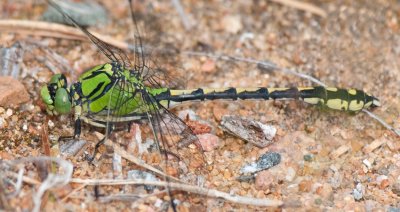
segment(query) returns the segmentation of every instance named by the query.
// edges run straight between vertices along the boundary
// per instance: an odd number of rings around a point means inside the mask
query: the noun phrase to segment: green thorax
[[[150,105],[145,103],[142,97],[142,93],[147,93],[152,96],[165,92],[168,88],[155,89],[145,86],[142,80],[132,74],[130,70],[124,69],[118,69],[114,64],[106,63],[108,64],[99,65],[87,71],[81,75],[77,83],[73,84],[71,87],[71,92],[73,93],[74,105],[80,104],[82,107],[82,112],[85,113],[96,114],[110,112],[110,115],[117,116],[121,116],[133,114],[143,114],[147,111],[151,111],[157,109],[158,105]]]

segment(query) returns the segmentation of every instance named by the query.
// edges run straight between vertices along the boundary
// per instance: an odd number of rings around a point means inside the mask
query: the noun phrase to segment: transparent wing
[[[129,58],[125,53],[124,51],[105,42],[101,40],[92,34],[85,28],[81,26],[70,16],[65,12],[62,9],[59,5],[52,0],[48,0],[48,3],[59,12],[63,15],[66,20],[67,20],[73,25],[78,28],[98,47],[101,52],[113,62],[119,63],[120,64],[125,68],[131,68],[133,67],[131,63],[130,62]]]
[[[148,105],[150,110],[149,113],[150,124],[154,131],[154,137],[160,149],[167,154],[171,154],[177,156],[177,160],[173,161],[169,160],[165,160],[167,169],[171,167],[180,167],[180,170],[187,170],[187,172],[178,173],[185,177],[188,183],[197,183],[197,177],[204,177],[205,172],[206,162],[204,154],[198,138],[193,132],[185,123],[184,121],[169,111],[155,100],[150,94],[143,93],[143,100]],[[191,180],[189,176],[190,173],[195,174]],[[157,108],[157,110],[152,110],[152,108]]]

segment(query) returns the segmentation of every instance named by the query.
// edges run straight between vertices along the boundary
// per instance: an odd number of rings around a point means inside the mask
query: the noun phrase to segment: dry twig
[[[301,10],[306,11],[311,13],[322,17],[325,18],[327,17],[327,13],[322,9],[316,6],[309,3],[304,2],[295,0],[269,0],[271,1],[285,5],[291,7]]]
[[[90,185],[149,185],[167,187],[192,193],[208,196],[208,197],[221,198],[234,203],[241,204],[251,205],[255,206],[272,207],[280,207],[285,204],[280,200],[262,199],[249,197],[234,195],[216,190],[180,183],[176,183],[160,181],[131,180],[125,180],[103,179],[97,179],[99,180],[91,179],[83,179],[73,178],[70,182],[78,183],[82,183]]]
[[[86,36],[83,32],[76,28],[54,23],[45,22],[39,21],[17,20],[5,19],[7,20],[0,20],[0,31],[7,32],[15,32],[24,34],[28,34],[37,36],[52,37],[66,39],[86,41],[89,41]],[[111,37],[102,35],[95,32],[90,32],[95,36],[104,41],[116,47],[127,50],[129,46],[128,43],[116,40]]]

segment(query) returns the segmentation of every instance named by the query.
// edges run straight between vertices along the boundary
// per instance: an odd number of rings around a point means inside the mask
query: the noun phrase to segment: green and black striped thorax
[[[110,110],[112,115],[126,115],[135,112],[143,112],[138,110],[142,106],[140,97],[144,91],[145,87],[142,82],[133,71],[121,68],[121,66],[117,63],[107,63],[95,67],[82,74],[77,82],[72,85],[70,89],[70,95],[74,102],[74,105],[82,105],[82,111],[94,114],[104,112]]]

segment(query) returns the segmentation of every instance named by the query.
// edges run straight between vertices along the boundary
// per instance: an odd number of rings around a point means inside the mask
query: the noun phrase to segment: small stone
[[[208,60],[201,66],[201,70],[208,73],[213,72],[216,70],[216,68],[215,70],[216,66],[215,61],[211,60]]]
[[[388,179],[385,179],[381,181],[380,185],[380,189],[384,189],[388,187],[390,184]]]
[[[12,116],[13,112],[11,109],[7,109],[5,116],[6,115],[5,117],[7,118],[11,116]]]
[[[368,159],[364,159],[363,162],[363,163],[366,167],[369,171],[372,167],[372,164],[371,163]]]
[[[268,152],[259,157],[255,163],[248,164],[241,168],[240,172],[245,174],[259,172],[270,168],[280,163],[281,159],[281,157],[279,153],[272,152]]]
[[[228,16],[224,16],[221,23],[225,31],[229,33],[236,34],[242,29],[241,17],[238,15],[226,15]]]
[[[70,156],[75,156],[79,153],[82,153],[82,150],[84,150],[87,143],[87,141],[83,140],[73,141],[75,140],[70,140],[68,141],[64,141],[60,142],[59,147],[60,152],[65,155]]]
[[[303,157],[305,161],[309,162],[313,160],[314,156],[313,154],[305,154],[307,155],[303,155],[305,156]]]
[[[0,117],[0,129],[4,128],[6,124],[6,122],[4,118],[2,117]]]
[[[400,208],[399,207],[395,207],[389,206],[387,210],[387,212],[399,212],[400,210]]]
[[[285,177],[285,178],[288,182],[292,182],[296,176],[296,170],[294,168],[290,167],[287,169],[287,173]]]
[[[364,190],[364,186],[360,183],[357,184],[355,189],[353,189],[353,196],[356,201],[358,201],[362,199],[363,198]]]
[[[306,192],[310,192],[311,190],[312,185],[312,181],[310,180],[304,180],[300,182],[299,185],[299,191]]]
[[[333,193],[333,189],[331,185],[327,183],[322,184],[324,185],[318,187],[316,191],[317,194],[326,199],[330,197]]]
[[[215,149],[219,146],[219,138],[215,135],[208,133],[204,134],[198,135],[197,136],[204,151],[209,152],[207,151],[211,151]]]
[[[30,98],[23,84],[17,80],[11,77],[0,77],[0,106],[7,107],[13,105],[18,105],[25,102],[29,101]]]
[[[376,178],[376,182],[380,189],[384,189],[389,186],[389,181],[387,176],[385,175],[380,175]]]
[[[250,184],[246,182],[242,182],[241,184],[242,188],[246,189],[250,188],[251,185]]]
[[[54,128],[55,125],[53,121],[49,120],[48,122],[48,126],[50,129]]]
[[[160,181],[154,175],[148,172],[139,170],[131,170],[127,172],[127,179],[137,180],[137,179],[141,180],[150,181]],[[149,185],[145,185],[144,187],[147,191],[151,191],[154,190],[155,186]]]
[[[376,179],[377,184],[380,184],[383,180],[387,180],[389,178],[385,175],[379,175]]]
[[[258,147],[263,148],[273,143],[273,138],[275,137],[277,130],[273,125],[267,125],[257,121],[239,116],[232,116],[228,115],[222,117],[221,126],[223,130],[229,133],[249,142]]]
[[[269,172],[271,171],[262,171],[257,174],[255,178],[255,188],[258,190],[269,190],[272,185],[274,181],[274,175]]]
[[[393,187],[391,189],[393,193],[400,197],[400,183],[396,183],[390,187]]]
[[[26,131],[28,130],[28,126],[27,123],[24,123],[22,127],[23,131],[27,132]]]
[[[231,173],[228,169],[226,169],[223,171],[223,175],[225,179],[227,179],[231,178],[232,174]]]

